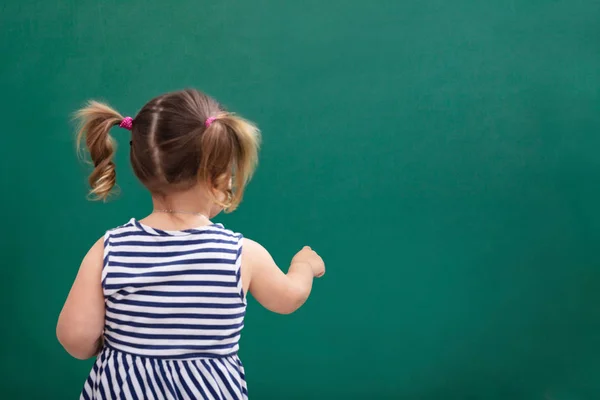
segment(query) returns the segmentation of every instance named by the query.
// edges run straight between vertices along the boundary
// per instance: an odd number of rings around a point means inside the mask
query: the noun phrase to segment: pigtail
[[[116,183],[116,175],[115,166],[113,159],[116,148],[116,143],[109,132],[112,127],[120,124],[123,118],[119,113],[111,108],[107,105],[94,101],[90,101],[87,106],[76,112],[75,116],[79,123],[79,128],[77,136],[77,148],[81,151],[81,142],[85,140],[86,147],[89,152],[94,168],[89,177],[90,193],[90,197],[95,200],[106,200],[111,193]]]
[[[252,177],[256,168],[258,161],[258,154],[261,138],[259,129],[251,122],[234,114],[227,113],[219,122],[226,126],[229,132],[234,135],[235,150],[233,166],[234,175],[233,184],[233,196],[231,200],[232,205],[226,209],[231,212],[241,203],[246,186]]]
[[[202,159],[200,170],[200,179],[211,184],[216,189],[227,194],[225,201],[215,200],[228,212],[234,211],[237,207],[241,203],[246,185],[252,177],[258,161],[258,152],[260,145],[260,132],[254,124],[232,113],[221,113],[208,120],[206,129],[200,140]],[[229,190],[229,178],[233,179],[232,190]]]

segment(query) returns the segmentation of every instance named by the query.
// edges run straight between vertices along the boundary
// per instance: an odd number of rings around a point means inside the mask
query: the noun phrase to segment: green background
[[[257,122],[265,135],[260,167],[240,210],[218,220],[265,245],[284,269],[295,251],[307,243],[322,253],[329,273],[316,283],[310,301],[293,316],[272,315],[251,300],[241,347],[252,399],[520,399],[563,400],[600,399],[600,156],[600,2],[592,0],[401,0],[93,1],[3,1],[0,5],[0,84],[2,207],[2,306],[0,397],[7,399],[76,399],[92,363],[71,359],[55,340],[55,322],[84,253],[105,230],[150,212],[149,196],[136,181],[128,164],[127,131],[114,131],[121,146],[116,158],[121,197],[107,204],[86,201],[87,168],[76,160],[70,114],[90,98],[106,100],[124,114],[135,114],[147,100],[163,92],[193,86],[210,93],[233,110]]]

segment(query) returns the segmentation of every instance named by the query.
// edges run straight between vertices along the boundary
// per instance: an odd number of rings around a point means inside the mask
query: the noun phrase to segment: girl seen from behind
[[[91,102],[76,114],[81,122],[78,140],[86,143],[94,168],[89,178],[92,196],[106,200],[115,186],[116,174],[113,159],[115,143],[109,133],[112,127],[119,126],[131,131],[130,160],[134,173],[151,194],[154,209],[150,215],[140,220],[134,219],[109,231],[93,245],[85,257],[58,320],[57,336],[64,348],[79,360],[98,356],[81,394],[81,399],[244,399],[248,397],[243,365],[237,355],[239,338],[243,326],[248,290],[266,309],[283,314],[292,313],[303,304],[310,294],[313,278],[324,275],[324,262],[307,246],[293,257],[287,274],[283,273],[261,245],[210,221],[223,210],[232,212],[241,202],[244,190],[256,166],[260,135],[254,124],[224,110],[215,100],[196,90],[184,90],[159,96],[147,103],[134,118],[124,117],[105,104]]]

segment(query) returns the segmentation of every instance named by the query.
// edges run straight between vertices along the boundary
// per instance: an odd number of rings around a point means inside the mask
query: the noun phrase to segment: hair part
[[[212,98],[196,90],[190,89],[162,95],[151,100],[144,106],[133,120],[131,134],[130,162],[136,176],[152,193],[164,195],[189,188],[199,183],[206,185],[213,200],[228,212],[235,210],[242,200],[244,191],[256,168],[260,143],[260,132],[254,124],[224,109]],[[116,185],[116,173],[113,159],[117,144],[110,134],[110,129],[124,120],[122,115],[105,104],[91,101],[75,114],[80,122],[77,142],[79,147],[84,138],[94,166],[89,181],[92,198],[106,200]],[[207,128],[205,121],[211,117],[215,119]],[[218,193],[225,193],[226,201],[219,199]],[[232,178],[233,186],[228,187]]]

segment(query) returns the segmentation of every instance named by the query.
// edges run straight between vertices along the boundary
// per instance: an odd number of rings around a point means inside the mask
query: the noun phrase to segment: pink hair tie
[[[211,124],[216,120],[217,120],[217,117],[211,117],[207,118],[205,122],[205,126],[206,128],[210,127]]]
[[[132,125],[133,119],[130,117],[126,117],[120,122],[119,127],[126,129],[130,131],[132,130]]]

